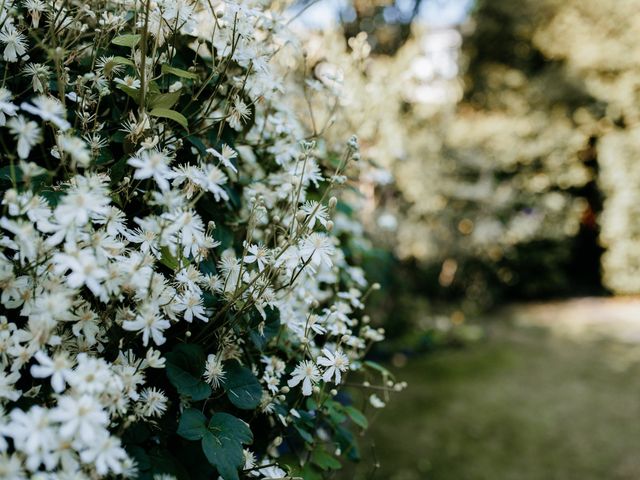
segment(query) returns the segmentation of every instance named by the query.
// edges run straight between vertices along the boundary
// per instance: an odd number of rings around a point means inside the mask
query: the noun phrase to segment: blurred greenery
[[[638,304],[626,319],[593,303],[549,305],[549,330],[517,326],[512,312],[485,315],[506,302],[580,296],[640,293],[640,66],[640,0],[477,0],[466,21],[448,27],[425,25],[409,16],[413,24],[385,24],[384,10],[404,3],[396,0],[358,0],[340,39],[328,36],[309,50],[308,60],[321,75],[330,59],[354,94],[336,122],[338,132],[357,129],[363,155],[393,174],[391,179],[375,169],[362,175],[360,192],[365,205],[360,213],[373,241],[359,252],[369,278],[383,287],[369,298],[374,325],[385,327],[389,341],[371,353],[377,358],[386,358],[410,388],[392,399],[372,427],[375,444],[362,442],[362,465],[339,478],[352,480],[479,479],[640,479],[640,459],[635,452],[635,439],[640,438],[639,347],[619,340],[640,342],[639,331],[618,331],[617,337],[597,340],[554,336],[557,331],[581,331],[586,325],[600,332],[638,323]]]
[[[493,318],[487,339],[461,349],[450,349],[410,359],[406,366],[394,370],[398,377],[409,382],[409,389],[396,397],[372,424],[371,437],[361,443],[364,458],[359,467],[339,478],[361,480],[484,479],[488,480],[599,479],[634,479],[640,477],[640,459],[637,455],[636,439],[640,438],[640,382],[629,381],[640,374],[640,365],[633,363],[624,369],[606,359],[613,347],[637,350],[636,346],[621,346],[610,340],[587,344],[553,337],[540,328],[513,326],[508,317]],[[371,468],[377,461],[381,465],[378,470]]]

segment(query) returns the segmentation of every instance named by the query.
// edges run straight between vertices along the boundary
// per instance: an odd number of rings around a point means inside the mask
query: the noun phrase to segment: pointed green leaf
[[[132,88],[122,84],[118,84],[116,88],[124,92],[130,97],[138,104],[139,103],[140,95],[140,90]]]
[[[368,367],[379,372],[380,373],[385,376],[389,376],[390,378],[394,378],[393,374],[387,369],[381,365],[376,362],[375,362],[367,360],[363,362],[363,364]]]
[[[132,48],[137,45],[141,38],[141,34],[126,34],[114,38],[111,43],[119,46],[123,46]]]
[[[154,108],[149,114],[149,115],[157,117],[167,118],[176,122],[180,124],[183,128],[188,129],[188,122],[187,118],[183,116],[183,115],[176,111],[164,108]]]
[[[253,437],[250,428],[246,423],[230,414],[222,413],[215,413],[210,420],[207,433],[202,437],[202,449],[209,462],[217,469],[220,476],[225,480],[239,480],[238,470],[244,464],[244,460],[242,444],[247,444],[253,442]]]
[[[209,431],[217,435],[218,434],[229,437],[235,441],[242,444],[249,444],[253,442],[253,435],[248,424],[242,420],[230,414],[219,412],[221,413],[215,413],[210,420],[208,426]]]
[[[202,380],[205,362],[204,354],[200,346],[192,344],[179,344],[170,352],[166,356],[167,361],[166,372],[168,378],[180,394],[189,396],[195,401],[206,399],[211,395],[211,387]]]
[[[249,410],[256,408],[260,403],[262,396],[262,389],[257,379],[249,369],[241,366],[237,362],[233,361],[225,364],[225,373],[224,388],[230,401],[238,408]]]
[[[201,440],[207,432],[206,418],[203,413],[195,409],[191,408],[184,411],[180,418],[177,433],[184,438],[190,440]]]
[[[359,426],[364,429],[368,428],[368,421],[364,414],[354,407],[352,406],[348,406],[344,408],[345,412],[353,422]]]
[[[336,470],[341,468],[341,465],[339,461],[325,450],[323,447],[317,447],[312,453],[311,458],[311,462],[323,470]]]
[[[118,65],[120,65],[135,66],[134,62],[131,60],[121,56],[115,56],[107,63],[111,64],[112,63]]]
[[[187,71],[179,68],[174,67],[164,64],[161,68],[162,74],[172,74],[181,78],[186,78],[196,80],[200,77],[196,73]]]
[[[181,94],[180,90],[175,92],[162,93],[151,95],[149,96],[148,105],[150,109],[162,108],[163,109],[169,109],[175,105],[179,99]]]

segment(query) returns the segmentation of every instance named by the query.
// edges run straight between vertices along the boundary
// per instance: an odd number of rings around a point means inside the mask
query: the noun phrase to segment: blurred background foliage
[[[369,278],[383,287],[369,298],[374,323],[385,328],[389,340],[376,351],[410,386],[405,396],[373,425],[373,443],[363,446],[363,463],[343,478],[413,480],[429,478],[517,479],[640,478],[640,465],[634,450],[639,409],[637,381],[640,303],[632,297],[640,293],[640,55],[640,0],[322,0],[304,4],[305,69],[312,71],[317,82],[307,84],[296,108],[310,108],[318,125],[326,125],[329,141],[339,142],[346,132],[357,132],[363,153],[373,164],[362,170],[356,211],[344,211],[335,224],[343,229],[358,228],[351,220],[360,216],[371,242],[350,245],[351,254],[362,259]],[[534,322],[524,321],[541,301],[549,302]],[[342,92],[343,102],[327,102],[322,90]],[[586,296],[600,297],[598,301],[566,299]],[[500,306],[513,303],[524,305],[512,311]]]
[[[370,277],[382,284],[385,295],[377,295],[379,321],[394,317],[384,327],[403,344],[420,330],[423,343],[443,328],[451,332],[467,318],[505,301],[605,294],[635,294],[640,292],[640,226],[633,221],[640,206],[640,168],[636,159],[640,151],[640,45],[640,0],[479,0],[472,2],[449,0],[358,0],[331,5],[338,13],[340,29],[316,28],[307,33],[307,68],[312,70],[323,88],[341,88],[347,99],[336,106],[307,92],[306,97],[317,118],[329,118],[336,140],[346,131],[357,131],[365,155],[379,167],[366,170],[360,182],[361,212],[373,244],[353,248],[366,258]],[[309,19],[317,15],[318,3],[305,5]],[[417,308],[415,297],[430,299]]]

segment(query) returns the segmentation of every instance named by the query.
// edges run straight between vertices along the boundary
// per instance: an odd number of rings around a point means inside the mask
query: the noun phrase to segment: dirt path
[[[496,313],[488,325],[488,339],[471,346],[410,359],[406,367],[395,371],[399,377],[409,382],[409,389],[398,396],[373,424],[372,441],[363,442],[364,463],[344,479],[406,480],[447,479],[458,480],[639,479],[640,473],[640,299],[611,300],[587,298],[565,302],[513,306]],[[375,457],[382,466],[372,474],[370,467]]]

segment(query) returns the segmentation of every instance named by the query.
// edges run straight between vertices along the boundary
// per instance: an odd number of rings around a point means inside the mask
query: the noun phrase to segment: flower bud
[[[336,197],[334,196],[332,196],[329,200],[328,204],[329,208],[333,209],[334,208],[336,207],[338,201]]]
[[[327,222],[326,229],[329,233],[330,232],[333,230],[334,226],[334,222],[330,220]]]

